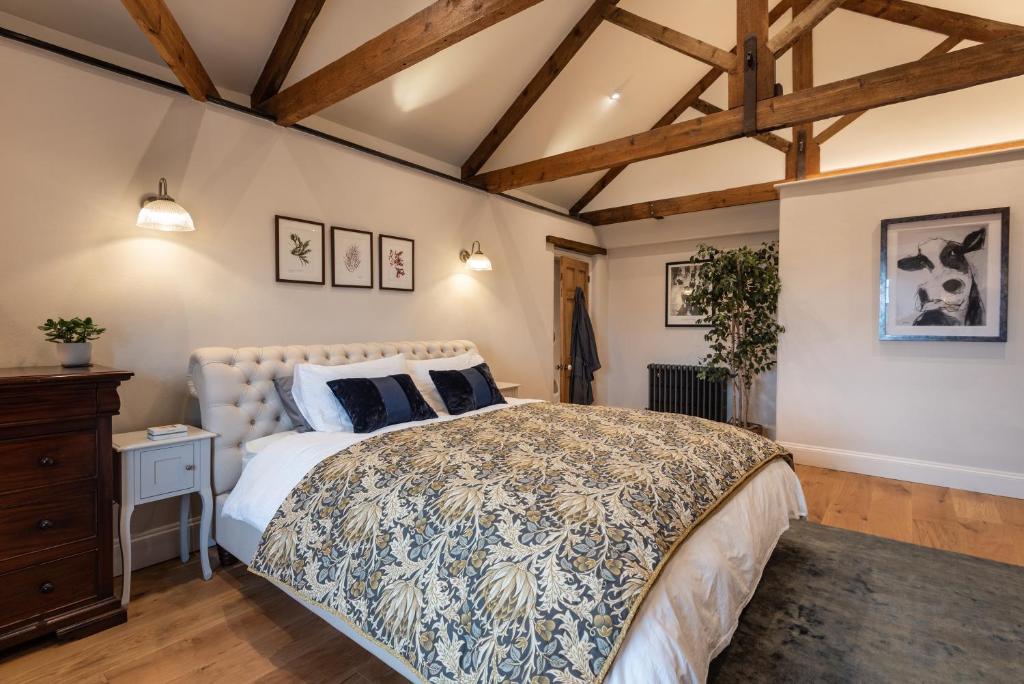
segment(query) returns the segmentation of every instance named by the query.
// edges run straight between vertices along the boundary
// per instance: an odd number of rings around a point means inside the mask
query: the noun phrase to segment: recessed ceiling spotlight
[[[620,91],[619,90],[615,90],[608,96],[611,101],[617,101],[621,100],[622,95]]]

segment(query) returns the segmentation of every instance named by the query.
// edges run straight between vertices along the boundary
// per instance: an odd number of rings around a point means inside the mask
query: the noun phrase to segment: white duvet
[[[675,553],[646,597],[605,682],[609,684],[705,682],[710,661],[729,643],[741,611],[756,590],[762,570],[790,519],[807,514],[800,481],[781,459],[765,467],[703,523]],[[445,415],[434,420],[392,426],[371,434],[309,432],[293,435],[267,443],[250,459],[221,513],[263,531],[290,492],[317,463],[345,448],[376,434],[498,410],[532,401],[509,398],[507,405],[496,405],[458,416]]]

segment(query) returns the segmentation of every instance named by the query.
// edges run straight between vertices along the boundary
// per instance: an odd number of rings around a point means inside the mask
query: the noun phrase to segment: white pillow
[[[333,366],[324,366],[312,364],[297,364],[294,369],[293,394],[300,411],[314,431],[322,432],[352,432],[354,429],[348,414],[327,385],[328,381],[345,378],[373,378],[408,373],[405,357],[401,354],[369,361]]]
[[[475,351],[470,351],[456,356],[422,360],[407,359],[408,370],[416,385],[426,401],[439,415],[447,413],[447,409],[429,374],[430,370],[464,370],[485,362],[483,357]]]

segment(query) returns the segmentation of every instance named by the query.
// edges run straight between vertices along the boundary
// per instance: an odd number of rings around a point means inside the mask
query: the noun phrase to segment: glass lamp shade
[[[478,251],[471,255],[466,262],[469,269],[476,271],[492,271],[492,265],[490,259],[481,252]]]
[[[140,210],[137,220],[137,227],[163,231],[174,232],[194,231],[195,227],[191,216],[185,209],[171,199],[156,199],[146,203]]]

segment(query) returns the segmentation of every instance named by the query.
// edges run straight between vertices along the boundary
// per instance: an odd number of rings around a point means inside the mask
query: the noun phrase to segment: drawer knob
[[[190,471],[194,470],[195,467],[194,464],[186,464],[184,467],[186,471]]]
[[[39,461],[40,466],[45,467],[49,467],[55,465],[56,462],[55,459],[50,456],[43,456]]]
[[[44,594],[48,594],[53,592],[55,588],[54,584],[48,581],[41,584],[39,588],[39,591]]]
[[[51,528],[55,525],[52,520],[43,518],[37,523],[37,527],[41,530],[46,530]]]

